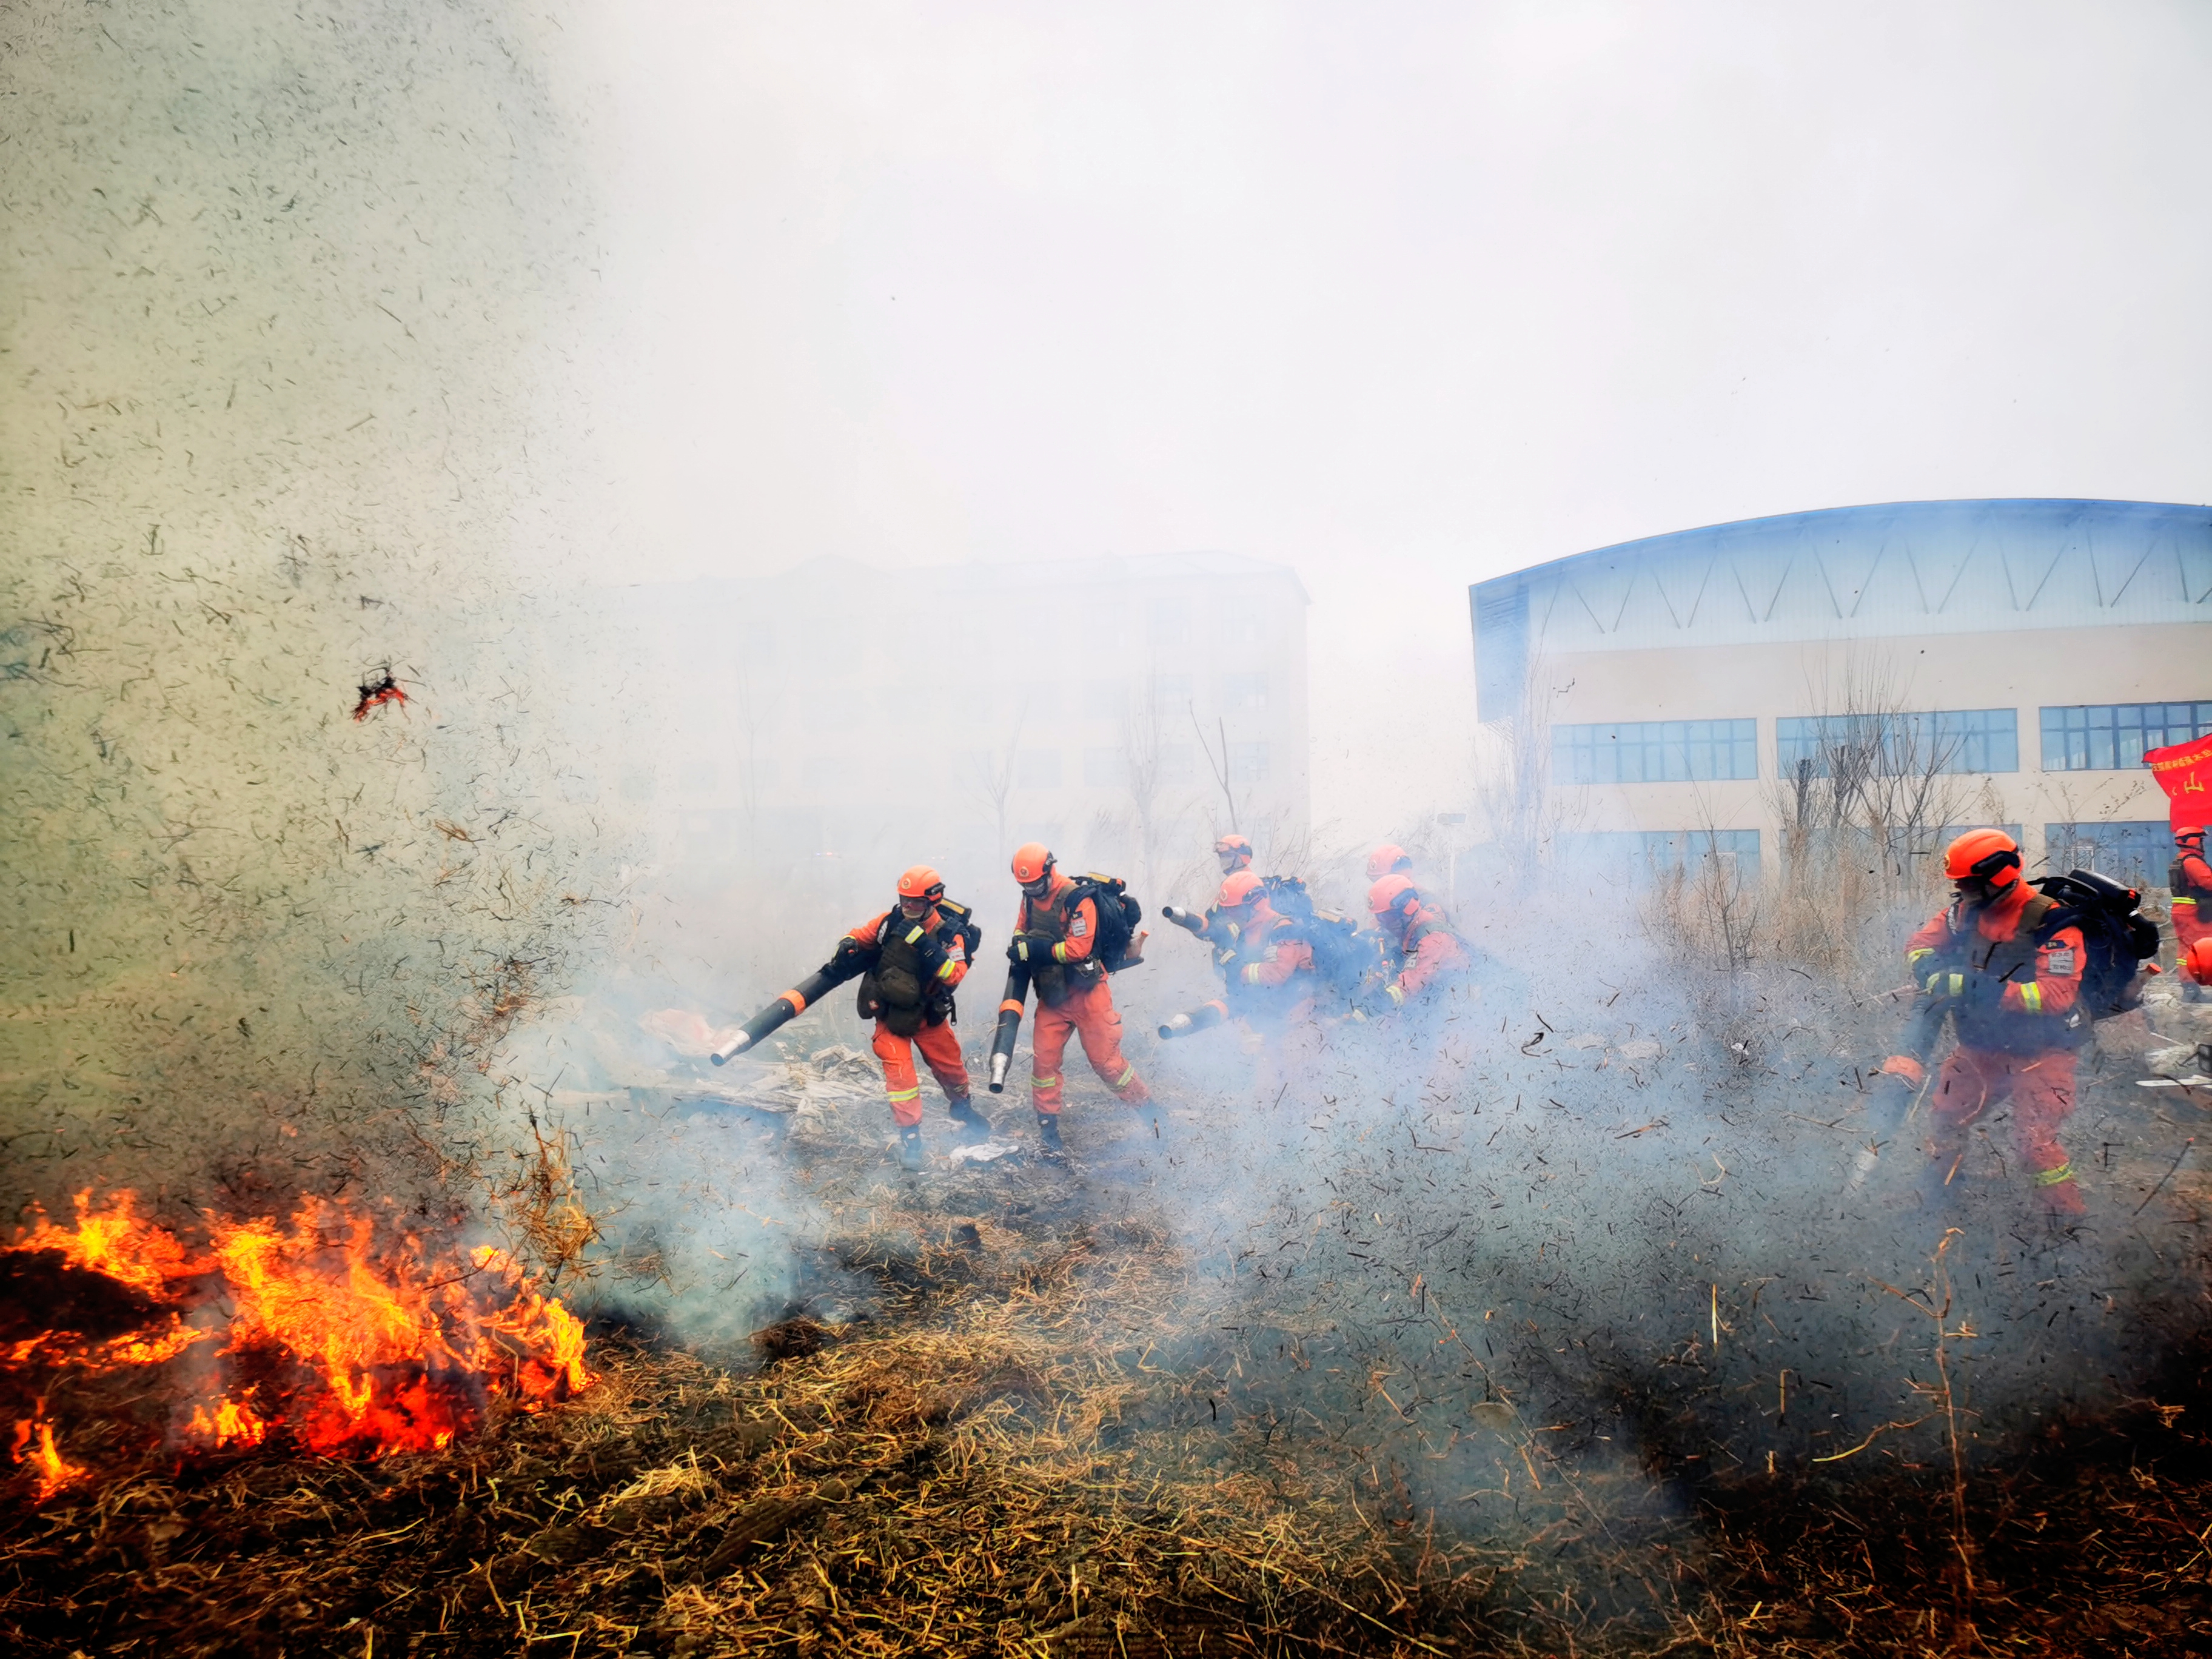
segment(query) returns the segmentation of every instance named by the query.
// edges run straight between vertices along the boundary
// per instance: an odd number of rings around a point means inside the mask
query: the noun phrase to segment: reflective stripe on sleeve
[[[2039,1014],[2042,1011],[2042,996],[2039,984],[2032,981],[2018,987],[2021,1005],[2023,1011],[2032,1014]]]
[[[2034,1184],[2040,1187],[2052,1186],[2075,1178],[2075,1172],[2070,1160],[2054,1169],[2037,1173],[2033,1178]]]

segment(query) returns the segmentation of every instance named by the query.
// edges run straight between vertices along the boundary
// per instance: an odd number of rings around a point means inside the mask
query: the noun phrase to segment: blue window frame
[[[2019,771],[2018,720],[2015,708],[1996,708],[1778,718],[1776,724],[1778,775],[1785,779],[1796,776],[1802,763],[1810,762],[1815,776],[1828,776],[1838,749],[1881,746],[1882,771],[1889,775],[2010,773]]]
[[[1227,746],[1226,763],[1229,782],[1255,782],[1267,780],[1269,770],[1269,745],[1264,741],[1230,743]]]
[[[2212,733],[2212,700],[2161,703],[2046,707],[2040,710],[2043,765],[2045,771],[2141,769],[2144,750],[2171,745]]]
[[[1601,831],[1566,835],[1560,838],[1560,854],[1568,861],[1593,862],[1607,872],[1625,874],[1632,880],[1645,880],[1667,871],[1684,869],[1715,856],[1728,860],[1742,882],[1756,883],[1760,872],[1760,833],[1756,830],[1699,830]]]
[[[1556,781],[1586,784],[1757,779],[1757,720],[1743,719],[1571,725],[1553,727],[1553,775]]]
[[[2092,869],[2140,888],[2165,884],[2175,849],[2170,822],[2159,820],[2045,824],[2045,864],[2053,873],[2080,867]]]

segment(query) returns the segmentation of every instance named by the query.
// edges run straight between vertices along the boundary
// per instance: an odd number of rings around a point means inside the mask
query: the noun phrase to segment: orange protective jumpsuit
[[[2017,879],[1988,905],[1974,911],[1960,902],[1931,918],[1907,943],[1906,958],[1929,994],[1953,998],[1958,1045],[1939,1072],[1931,1102],[1936,1164],[1947,1187],[1956,1178],[1966,1150],[1968,1131],[1991,1107],[2011,1103],[2014,1143],[2046,1209],[2057,1216],[2080,1216],[2085,1210],[2074,1167],[2057,1135],[2075,1103],[2075,1051],[2087,1017],[2076,1007],[2086,954],[2081,932],[2070,925],[2046,932],[2043,921],[2057,906]]]
[[[1050,888],[1040,901],[1023,897],[1016,920],[1016,934],[1043,935],[1051,939],[1050,959],[1032,971],[1038,1004],[1032,1038],[1032,1095],[1038,1113],[1057,1116],[1062,1103],[1062,1061],[1071,1033],[1078,1036],[1091,1068],[1114,1095],[1133,1108],[1150,1101],[1148,1088],[1121,1052],[1121,1018],[1114,1004],[1107,975],[1093,954],[1098,927],[1095,901],[1086,896],[1071,908],[1064,902],[1077,883],[1055,869]]]
[[[909,919],[896,909],[884,912],[850,930],[839,953],[840,960],[858,964],[878,962],[887,946],[911,950],[930,994],[917,1030],[908,1036],[892,1030],[887,1016],[877,1018],[871,1048],[883,1064],[886,1093],[896,1122],[903,1128],[921,1123],[920,1082],[912,1054],[916,1047],[950,1103],[957,1106],[970,1100],[970,1084],[951,1015],[951,993],[966,975],[969,965],[964,939],[957,929],[944,930],[951,938],[940,937],[941,915],[933,906],[923,918]],[[887,941],[884,931],[887,922],[899,935]]]
[[[1388,958],[1393,958],[1398,972],[1381,991],[1391,1004],[1401,1006],[1448,980],[1467,972],[1473,965],[1471,957],[1439,908],[1424,904],[1410,915],[1395,907],[1379,920]]]
[[[1311,944],[1297,935],[1296,924],[1276,911],[1262,892],[1237,911],[1225,914],[1237,926],[1237,949],[1221,962],[1227,982],[1225,1006],[1261,1042],[1254,1086],[1262,1105],[1271,1107],[1282,1099],[1291,1084],[1310,1074],[1320,1063],[1323,1042],[1315,1009],[1318,985]]]
[[[2179,960],[2185,960],[2198,939],[2212,936],[2212,867],[2203,855],[2203,842],[2194,840],[2190,843],[2179,843],[2170,870],[2171,916]]]

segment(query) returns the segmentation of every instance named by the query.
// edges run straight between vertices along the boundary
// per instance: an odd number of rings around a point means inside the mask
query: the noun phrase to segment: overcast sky
[[[1888,499],[2008,495],[2207,500],[2212,354],[2212,5],[2178,4],[1414,5],[741,6],[638,0],[565,18],[556,73],[594,143],[611,368],[594,422],[622,483],[637,576],[749,573],[830,552],[890,565],[1223,548],[1293,563],[1311,592],[1318,803],[1326,816],[1351,794],[1419,803],[1421,759],[1462,748],[1473,709],[1464,586],[1497,572],[1626,538],[1762,514]]]

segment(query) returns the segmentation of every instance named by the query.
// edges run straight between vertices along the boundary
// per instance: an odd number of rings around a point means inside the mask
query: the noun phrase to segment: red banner
[[[2212,823],[2212,734],[2183,744],[2145,751],[2143,759],[2170,799],[2170,823],[2176,829],[2187,825],[2202,827]]]

